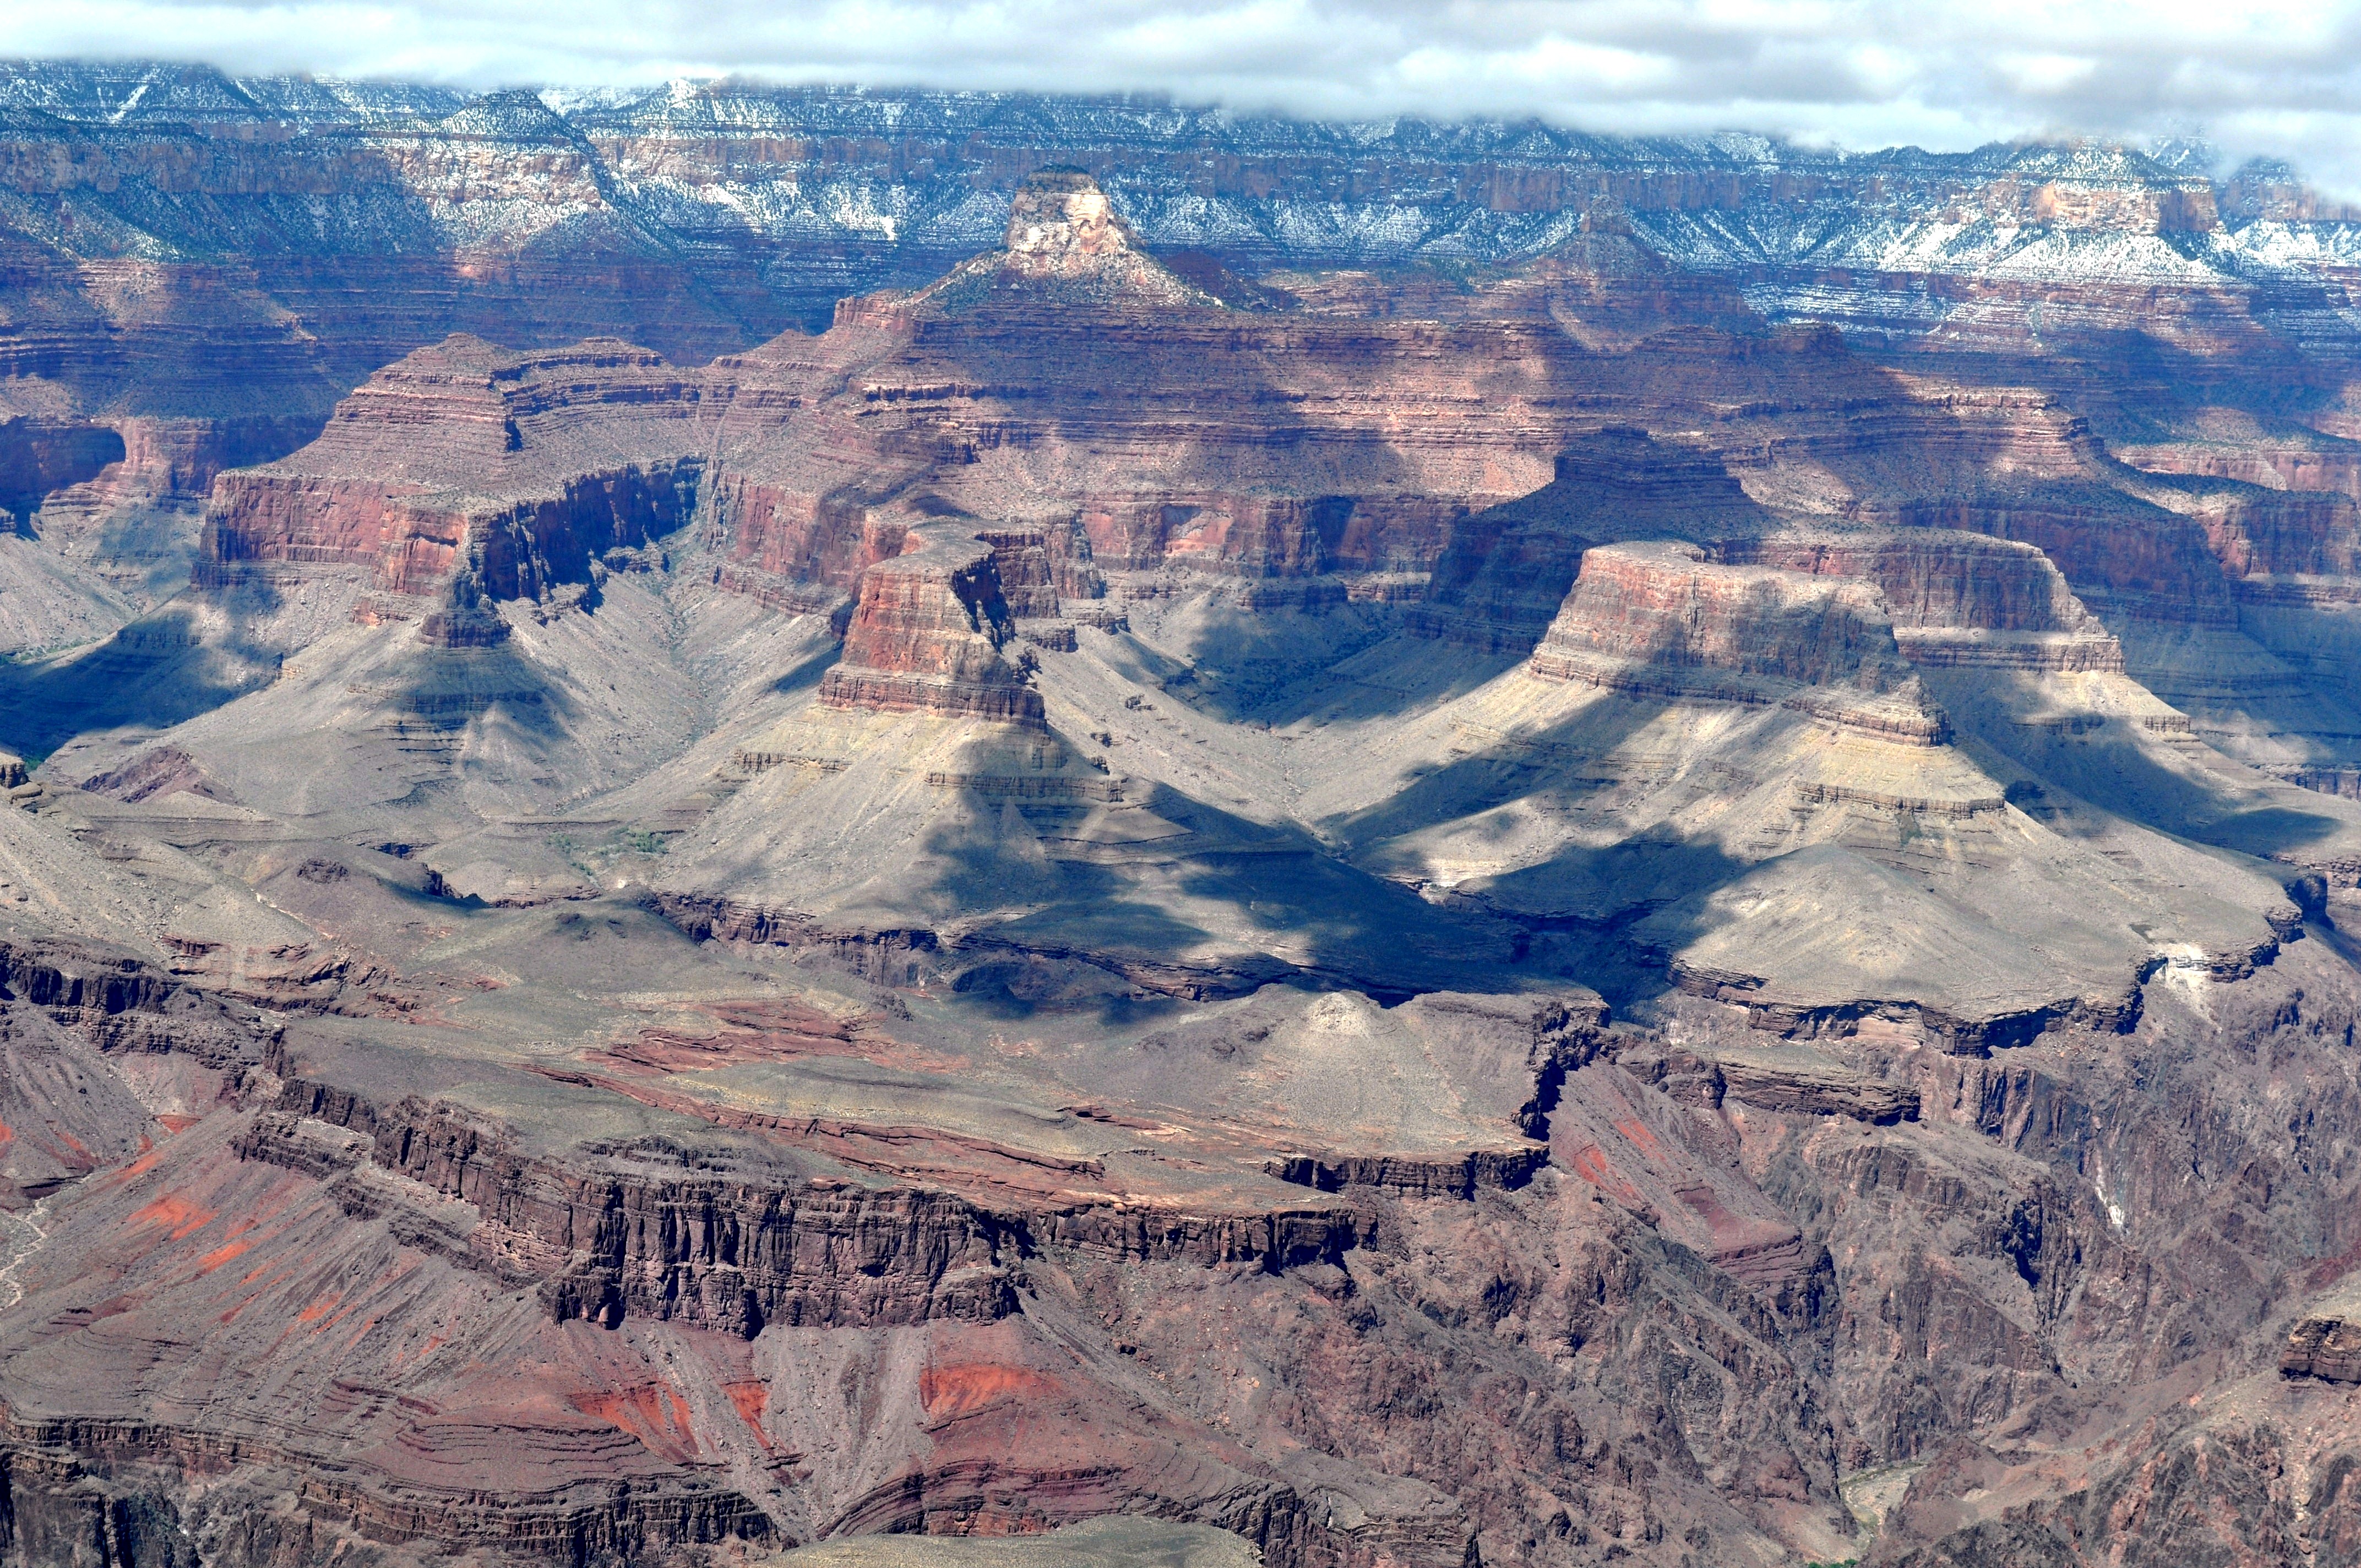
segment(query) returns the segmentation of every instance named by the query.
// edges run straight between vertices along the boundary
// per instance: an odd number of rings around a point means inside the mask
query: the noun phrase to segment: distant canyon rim
[[[1751,137],[1626,140],[1513,123],[1319,125],[1093,98],[684,83],[645,94],[468,93],[157,65],[16,62],[0,74],[0,1563],[120,1568],[875,1563],[880,1568],[1717,1568],[2361,1564],[2361,220],[2282,168],[2087,141],[1839,155]]]

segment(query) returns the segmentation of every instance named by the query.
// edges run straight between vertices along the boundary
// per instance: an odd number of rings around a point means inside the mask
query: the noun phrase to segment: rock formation
[[[2037,549],[1971,534],[1927,530],[1877,536],[1775,537],[1724,547],[1723,559],[1816,575],[1862,578],[1877,587],[1891,619],[1898,647],[1913,665],[1982,666],[2062,671],[2122,671],[2121,644],[2074,595],[2055,565]]]
[[[1636,538],[1675,538],[1711,543],[1749,538],[1764,525],[1765,514],[1712,455],[1655,442],[1641,429],[1609,426],[1555,456],[1553,482],[1531,495],[1489,510],[1452,529],[1448,546],[1434,563],[1430,585],[1412,623],[1432,633],[1503,652],[1528,652],[1546,632],[1590,545]]]
[[[1584,554],[1579,576],[1529,663],[1534,674],[1642,696],[1759,705],[1781,701],[1882,733],[1937,743],[1949,737],[1948,720],[1929,702],[1901,654],[1882,594],[1865,583],[1828,580],[1773,568],[1714,565],[1697,546],[1662,543],[1597,547]]]
[[[693,455],[640,456],[642,444],[687,447],[693,437],[665,441],[666,424],[685,425],[695,411],[697,390],[654,356],[616,342],[593,342],[559,355],[509,356],[476,339],[456,337],[390,366],[338,405],[321,438],[288,460],[225,477],[216,488],[200,548],[199,582],[219,587],[254,570],[357,567],[377,609],[438,592],[464,573],[495,598],[544,598],[557,584],[587,582],[591,563],[611,549],[635,547],[677,530],[694,509],[700,467]]]
[[[2344,1318],[2333,1316],[2307,1316],[2291,1328],[2279,1368],[2288,1377],[2310,1377],[2337,1383],[2361,1382],[2361,1335]]]
[[[893,302],[889,309],[922,316],[991,307],[1060,305],[1107,308],[1219,307],[1220,301],[1172,273],[1147,253],[1130,225],[1115,212],[1107,195],[1085,170],[1052,168],[1030,173],[1011,195],[1004,246],[954,268],[942,280]],[[849,312],[840,307],[838,320],[859,319],[864,311],[857,304]]]
[[[1274,1568],[1819,1563],[2345,1562],[2361,1533],[2353,1387],[2356,975],[2337,927],[2361,904],[2361,587],[2349,214],[2266,168],[2215,180],[2196,153],[2029,144],[1953,156],[1576,137],[1533,126],[1323,127],[1086,101],[679,84],[630,102],[39,64],[0,67],[0,1544],[8,1562],[691,1564],[893,1532],[923,1556],[1112,1514],[1224,1533]]]
[[[844,641],[842,662],[829,670],[820,687],[820,701],[831,707],[985,718],[1040,728],[1042,699],[1027,684],[1023,671],[1001,654],[1016,632],[998,572],[996,546],[952,524],[941,524],[906,534],[902,554],[865,569]]]

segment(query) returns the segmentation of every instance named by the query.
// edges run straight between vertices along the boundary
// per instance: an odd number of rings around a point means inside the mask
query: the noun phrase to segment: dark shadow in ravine
[[[1706,932],[1653,928],[1648,950],[1636,949],[1624,935],[1632,924],[1682,900],[1711,893],[1752,869],[1712,842],[1689,839],[1661,824],[1593,844],[1573,844],[1447,895],[1456,916],[1513,932],[1511,964],[1472,967],[1453,983],[1463,990],[1513,989],[1559,979],[1588,984],[1619,1005],[1666,989],[1662,956]],[[1471,821],[1507,806],[1524,806],[1543,818],[1610,820],[1609,797],[1621,784],[1609,756],[1671,710],[1661,701],[1609,694],[1562,720],[1508,736],[1474,753],[1406,773],[1399,790],[1371,806],[1321,823],[1322,829],[1355,861],[1386,867],[1385,845],[1405,835],[1456,822],[1464,832],[1505,839],[1517,827],[1505,817],[1479,828]]]
[[[77,736],[122,728],[163,729],[192,718],[270,684],[280,664],[280,654],[236,636],[209,644],[201,639],[195,609],[184,596],[92,647],[37,663],[0,663],[0,740],[27,757],[44,757]]]
[[[1608,751],[1665,712],[1664,704],[1615,697],[1592,706],[1580,717],[1422,774],[1383,805],[1336,824],[1345,852],[1296,828],[1253,822],[1161,784],[1150,784],[1137,803],[1186,836],[1161,841],[1137,861],[1043,860],[1008,843],[1020,820],[1027,838],[1071,835],[1083,814],[1078,808],[975,801],[972,816],[937,827],[927,847],[949,865],[915,901],[939,919],[979,903],[1034,907],[970,940],[970,1003],[1005,1017],[1074,1002],[1047,994],[1064,981],[1040,961],[1085,963],[1132,975],[1149,990],[1167,985],[1236,995],[1268,981],[1356,989],[1391,1003],[1430,991],[1510,992],[1576,981],[1624,1001],[1665,988],[1660,954],[1634,950],[1621,934],[1632,922],[1676,900],[1726,884],[1749,868],[1716,848],[1656,828],[1598,849],[1574,847],[1504,878],[1478,899],[1433,898],[1349,859],[1349,842],[1467,817],[1510,800],[1546,796],[1552,809],[1576,809],[1613,783],[1583,767],[1535,762],[1537,754]],[[1587,890],[1571,901],[1553,896],[1553,884]]]
[[[1554,480],[1532,493],[1476,513],[1455,524],[1422,597],[1391,610],[1395,639],[1365,641],[1326,671],[1272,685],[1257,699],[1235,705],[1237,713],[1278,727],[1309,718],[1369,718],[1409,711],[1466,693],[1529,655],[1546,631],[1578,574],[1583,554],[1596,544],[1646,539],[1677,539],[1707,545],[1760,535],[1776,521],[1739,486],[1719,456],[1655,439],[1639,429],[1612,426],[1574,438],[1555,458]]]
[[[841,643],[836,643],[815,652],[795,664],[773,682],[770,689],[778,695],[792,696],[815,691],[825,678],[827,672],[841,660]]]
[[[2353,831],[2353,821],[2328,809],[2305,810],[2291,787],[2286,801],[2264,806],[2243,802],[2229,789],[2209,789],[2202,781],[2166,768],[2122,730],[2127,720],[2118,715],[2084,736],[2053,736],[2046,727],[2018,725],[1962,702],[1954,710],[1975,738],[2042,780],[2127,821],[2167,835],[2267,860],[2301,860],[2303,851]],[[2020,800],[2020,791],[2012,793],[2012,802],[2038,814],[2038,799]]]
[[[1393,630],[1329,666],[1281,685],[1242,707],[1242,718],[1277,729],[1297,725],[1386,719],[1427,709],[1474,691],[1516,665],[1522,654],[1491,652],[1401,629]]]

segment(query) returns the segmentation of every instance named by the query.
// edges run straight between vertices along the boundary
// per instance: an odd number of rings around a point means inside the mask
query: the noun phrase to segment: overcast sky
[[[1905,143],[1951,149],[2027,134],[2082,134],[2136,138],[2199,131],[2237,154],[2275,153],[2345,194],[2361,193],[2361,0],[2274,5],[2238,0],[9,0],[0,6],[0,55],[201,59],[233,70],[408,77],[474,86],[630,84],[732,72],[784,81],[1166,93],[1183,102],[1325,116],[1530,115],[1584,128],[1621,132],[1745,129],[1860,148]]]

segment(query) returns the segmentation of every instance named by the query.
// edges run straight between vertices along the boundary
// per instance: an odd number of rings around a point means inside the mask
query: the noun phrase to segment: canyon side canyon
[[[813,1568],[1663,1568],[2361,1566],[2361,212],[2193,145],[1821,153],[1749,137],[1621,141],[1528,125],[1285,123],[1125,100],[684,83],[649,93],[495,93],[38,61],[0,67],[0,1561],[110,1568],[809,1564]]]

